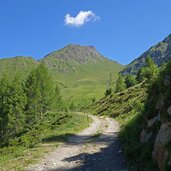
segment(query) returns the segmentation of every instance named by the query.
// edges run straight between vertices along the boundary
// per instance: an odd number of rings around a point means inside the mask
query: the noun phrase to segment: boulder
[[[152,135],[152,132],[149,132],[149,133],[144,129],[143,129],[140,135],[140,143],[144,144],[144,143],[148,142]]]
[[[166,122],[168,123],[163,123],[161,126],[159,131],[156,137],[156,138],[153,151],[153,157],[158,163],[158,165],[160,169],[160,171],[163,171],[164,170],[164,166],[166,161],[168,158],[168,153],[165,147],[171,139],[171,122]]]
[[[147,124],[149,128],[153,126],[157,121],[160,121],[160,117],[159,113],[156,117],[151,119],[147,121]]]
[[[155,157],[153,153],[153,156],[156,161],[157,161],[158,165],[160,171],[165,171],[165,164],[168,158],[168,153],[164,146],[162,145],[158,145],[157,150],[155,155]]]
[[[167,75],[166,75],[164,79],[164,85],[167,87],[171,85],[171,77]]]
[[[169,106],[169,108],[167,110],[168,113],[171,117],[171,106]]]
[[[155,109],[157,110],[161,109],[161,108],[164,104],[164,97],[160,97],[157,103],[156,104]]]

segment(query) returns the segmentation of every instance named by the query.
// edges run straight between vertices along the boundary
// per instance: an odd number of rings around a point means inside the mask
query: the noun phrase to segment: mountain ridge
[[[171,34],[169,34],[165,39],[155,45],[151,47],[141,55],[137,58],[132,61],[131,63],[126,66],[124,70],[123,70],[120,72],[124,75],[129,74],[137,74],[138,70],[144,66],[145,65],[145,61],[146,57],[150,56],[158,66],[160,66],[165,63],[169,61],[171,58]]]
[[[78,99],[77,102],[78,103],[82,101],[86,102],[88,98],[90,103],[92,98],[101,98],[103,95],[107,87],[107,83],[110,78],[110,74],[113,73],[113,82],[115,81],[119,72],[123,67],[122,65],[114,61],[110,60],[99,53],[94,46],[85,46],[69,44],[63,48],[57,51],[55,51],[44,57],[46,58],[41,59],[41,62],[45,63],[48,67],[52,73],[55,78],[58,78],[57,81],[63,88],[62,92],[67,98],[69,93],[70,95],[71,93],[70,100]]]
[[[116,80],[118,72],[124,67],[117,62],[112,61],[102,55],[98,52],[94,46],[84,46],[70,44],[66,46],[45,56],[45,57],[39,60],[35,60],[34,58],[29,57],[17,57],[5,59],[0,59],[0,64],[1,68],[5,67],[9,76],[13,77],[16,70],[22,74],[23,78],[27,76],[30,71],[34,68],[42,61],[47,67],[56,84],[59,84],[63,95],[67,101],[76,101],[77,104],[82,103],[89,103],[94,97],[98,99],[102,97],[107,87],[107,83],[110,78],[111,72],[113,77],[112,81],[114,82]],[[1,70],[0,75],[1,76],[3,71]]]

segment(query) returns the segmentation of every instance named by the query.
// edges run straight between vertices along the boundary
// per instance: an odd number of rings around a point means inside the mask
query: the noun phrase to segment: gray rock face
[[[153,157],[158,163],[160,170],[162,171],[164,167],[165,161],[166,161],[168,157],[168,153],[165,147],[166,144],[167,146],[167,144],[171,139],[171,122],[166,122],[168,123],[163,123],[161,126],[159,131],[156,137],[155,144],[154,143]]]
[[[171,81],[165,78],[164,81],[164,85],[167,87],[171,85]]]
[[[147,121],[147,124],[149,128],[153,126],[157,121],[160,121],[160,119],[159,115],[157,116],[156,117],[151,119]]]
[[[143,129],[140,135],[140,142],[143,144],[147,142],[148,142],[152,135],[152,132],[149,132],[149,133],[144,129]]]
[[[163,123],[161,126],[159,131],[156,137],[155,146],[157,146],[159,144],[166,145],[171,139],[171,122],[166,122],[168,123]]]
[[[162,109],[161,108],[164,104],[164,99],[165,98],[161,97],[156,104],[155,109],[160,110],[158,109]]]
[[[168,114],[171,115],[171,105],[167,110]]]
[[[44,57],[47,58],[52,58],[58,60],[70,61],[75,62],[79,64],[85,64],[91,61],[91,62],[95,63],[103,58],[105,58],[94,48],[96,47],[90,46],[82,46],[78,45],[70,44],[59,50],[51,53]]]

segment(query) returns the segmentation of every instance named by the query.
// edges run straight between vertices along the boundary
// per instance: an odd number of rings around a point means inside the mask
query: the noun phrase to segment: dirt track
[[[118,141],[117,134],[119,130],[118,123],[112,119],[108,118],[103,118],[95,116],[90,116],[93,120],[92,124],[86,129],[80,133],[74,136],[70,137],[68,142],[61,145],[55,150],[45,156],[40,162],[35,165],[29,167],[26,171],[126,171],[123,158],[121,154],[120,146]]]

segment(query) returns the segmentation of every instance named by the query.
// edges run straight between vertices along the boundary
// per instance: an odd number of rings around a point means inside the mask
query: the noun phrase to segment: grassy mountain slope
[[[164,66],[165,67],[160,68],[160,71],[158,75],[152,78],[146,79],[142,83],[138,84],[119,93],[115,93],[96,102],[84,108],[83,110],[87,110],[91,113],[102,115],[108,115],[115,118],[119,121],[121,125],[120,138],[123,144],[123,151],[126,157],[131,170],[139,171],[140,170],[144,171],[148,170],[163,171],[167,171],[171,170],[171,61]]]
[[[87,119],[87,116],[78,114],[76,113],[58,113],[48,112],[43,120],[42,120],[40,124],[36,126],[37,127],[33,129],[27,133],[17,138],[13,139],[10,143],[11,145],[7,147],[1,148],[0,149],[0,170],[11,170],[20,171],[25,170],[24,168],[31,164],[36,162],[42,158],[45,154],[50,152],[54,150],[61,142],[66,142],[69,136],[77,133],[89,126],[91,122],[91,118]]]
[[[123,146],[123,152],[127,160],[127,163],[131,170],[136,171],[142,170],[143,171],[150,170],[154,170],[158,171],[158,168],[157,168],[155,163],[152,159],[152,144],[150,140],[148,144],[146,142],[143,147],[143,145],[140,141],[140,135],[143,128],[145,124],[143,113],[144,108],[144,104],[147,98],[148,94],[148,88],[147,84],[143,83],[141,83],[129,88],[124,91],[119,93],[115,93],[110,96],[106,97],[91,105],[84,108],[82,109],[85,111],[99,115],[104,115],[108,116],[113,117],[117,120],[118,120],[121,126],[121,130],[119,134],[119,136]]]
[[[126,67],[121,73],[125,75],[126,74],[135,74],[137,73],[139,69],[143,67],[145,63],[145,58],[148,56],[152,57],[152,58],[158,66],[162,65],[164,63],[168,62],[171,58],[171,34],[165,38],[165,39],[154,46],[152,47],[141,55],[141,56],[134,60],[128,65]]]
[[[118,93],[114,93],[109,96],[105,97],[94,103],[83,108],[83,110],[87,110],[92,113],[94,114],[101,115],[106,115],[111,117],[115,117],[123,115],[125,117],[127,117],[132,110],[134,110],[134,106],[137,105],[138,102],[143,102],[147,96],[145,84],[143,83],[141,83],[129,88],[124,91]]]
[[[4,72],[8,74],[9,74],[10,77],[13,77],[17,72],[21,74],[24,78],[28,75],[31,70],[37,66],[38,62],[33,59],[34,58],[28,57],[15,57],[13,58],[8,58],[0,59],[0,77]]]
[[[113,61],[109,60],[98,53],[94,47],[90,46],[69,45],[58,51],[51,53],[41,60],[43,62],[47,65],[53,75],[54,79],[61,85],[63,95],[67,100],[76,102],[78,104],[85,104],[89,102],[93,97],[98,98],[103,97],[107,85],[109,81],[115,81],[109,79],[111,74],[114,79],[117,77],[117,73],[123,68],[123,66]]]
[[[103,97],[104,93],[109,82],[114,82],[118,72],[122,70],[123,66],[102,56],[93,46],[88,46],[72,45],[72,44],[65,47],[46,56],[42,60],[36,61],[30,57],[18,57],[2,59],[0,61],[0,76],[3,72],[7,72],[12,78],[17,71],[25,78],[33,68],[37,66],[38,63],[42,62],[46,64],[55,81],[61,86],[62,95],[66,101],[66,102],[70,103],[73,101],[77,104],[86,104],[90,102],[93,97],[98,98]],[[112,75],[113,80],[110,79]]]

